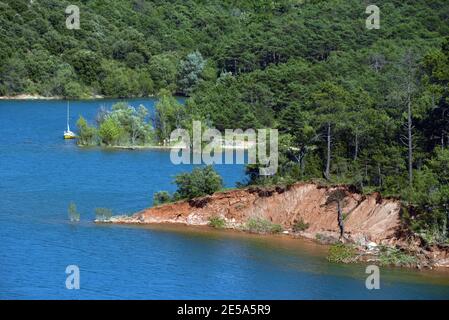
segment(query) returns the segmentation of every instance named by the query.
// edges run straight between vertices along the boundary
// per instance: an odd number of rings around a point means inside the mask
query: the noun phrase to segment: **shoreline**
[[[442,268],[449,269],[449,248],[437,245],[426,245],[417,237],[405,232],[400,219],[401,205],[398,200],[381,198],[379,194],[362,195],[352,191],[349,186],[325,186],[312,183],[297,183],[289,187],[278,187],[271,188],[251,187],[220,192],[194,199],[170,203],[145,209],[130,216],[114,216],[106,220],[95,220],[95,223],[126,225],[159,225],[167,224],[191,227],[213,227],[211,218],[221,220],[221,226],[215,229],[229,230],[251,234],[262,234],[270,236],[306,239],[325,245],[343,244],[352,247],[353,255],[339,262],[349,263],[368,262],[377,264],[424,269]],[[340,239],[335,205],[326,205],[326,198],[337,189],[345,190],[347,194],[343,208],[348,213],[345,223],[344,239]],[[263,220],[266,227],[261,228],[257,221]],[[297,228],[298,223],[307,226]],[[278,226],[274,232],[273,226]]]
[[[18,94],[20,95],[6,96],[0,96],[0,100],[25,101],[48,100],[61,100],[65,101],[100,100],[127,100],[153,98],[157,97],[154,95],[150,95],[143,97],[128,97],[124,98],[116,97],[109,97],[101,95],[95,95],[83,97],[72,98],[68,98],[61,96],[45,96],[33,94]]]
[[[181,146],[161,146],[157,145],[139,146],[97,146],[95,145],[93,146],[77,145],[78,147],[83,148],[99,148],[107,150],[107,149],[126,150],[164,150],[168,151],[174,149],[180,149],[184,150],[188,149],[188,148]],[[223,145],[221,150],[249,150],[250,148],[251,147],[245,146],[235,146]]]
[[[313,245],[319,246],[324,249],[329,250],[335,243],[318,240],[306,233],[294,233],[287,231],[275,233],[251,232],[243,228],[233,227],[229,227],[217,228],[213,227],[208,224],[191,224],[180,222],[170,222],[166,221],[160,222],[143,222],[135,219],[131,216],[114,216],[107,220],[99,220],[95,219],[94,223],[100,225],[111,225],[146,228],[160,230],[167,230],[170,232],[202,232],[206,233],[213,232],[222,233],[223,236],[257,237],[268,239],[299,241]],[[356,246],[357,253],[353,260],[348,262],[338,262],[344,264],[374,264],[379,266],[400,269],[404,268],[413,270],[424,271],[430,271],[441,272],[449,275],[449,266],[445,265],[430,265],[424,264],[422,267],[419,262],[415,265],[387,265],[381,266],[379,256],[372,248],[363,248],[355,243],[351,242],[345,242],[345,244],[350,244]]]
[[[168,223],[164,222],[156,223],[114,223],[106,221],[94,221],[94,224],[105,227],[109,226],[113,227],[128,228],[161,232],[188,234],[195,234],[216,237],[223,239],[236,239],[242,241],[265,241],[270,244],[275,244],[282,249],[290,249],[294,247],[301,251],[306,250],[307,255],[321,258],[327,260],[328,252],[331,245],[317,241],[317,240],[299,235],[287,234],[273,234],[248,232],[243,230],[228,228],[217,228],[207,225],[192,225],[181,223]],[[411,272],[421,275],[444,276],[449,282],[449,267],[443,267],[421,268],[401,266],[381,266],[375,261],[360,260],[352,263],[342,263],[346,265],[360,265],[360,266],[376,264],[380,267],[398,271]],[[333,264],[336,262],[327,262]]]
[[[85,100],[83,99],[65,99],[64,97],[60,96],[47,96],[28,94],[18,94],[20,95],[10,96],[0,96],[0,100],[18,100],[18,101],[22,100],[26,101],[27,100]],[[105,98],[102,96],[94,96],[86,98],[88,100],[101,99]]]

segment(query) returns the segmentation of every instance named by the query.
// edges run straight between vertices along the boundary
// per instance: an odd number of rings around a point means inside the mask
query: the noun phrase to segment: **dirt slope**
[[[342,190],[346,193],[341,203],[344,216],[345,234],[345,240],[357,244],[361,248],[365,248],[368,252],[379,245],[401,248],[416,255],[420,261],[417,265],[449,267],[449,248],[425,246],[418,237],[410,237],[401,224],[401,203],[395,199],[384,199],[377,193],[369,195],[361,195],[347,186],[326,187],[311,183],[298,183],[289,187],[263,188],[253,187],[222,192],[189,201],[182,201],[150,208],[137,213],[130,217],[124,216],[111,218],[108,222],[123,224],[138,224],[175,223],[201,226],[209,224],[210,217],[219,217],[226,220],[227,228],[244,229],[248,220],[252,218],[262,218],[282,226],[283,233],[331,242],[338,240],[339,232],[337,217],[337,202],[328,202],[329,196],[336,190]],[[293,227],[295,223],[301,220],[309,225],[305,231],[299,232],[294,232]]]
[[[146,209],[129,218],[122,218],[118,223],[180,223],[192,225],[207,225],[210,217],[217,216],[225,219],[229,227],[242,227],[250,217],[256,217],[270,220],[274,223],[279,224],[286,230],[290,230],[296,222],[302,220],[309,224],[309,228],[300,235],[311,238],[315,238],[317,234],[330,235],[337,235],[338,231],[336,203],[325,204],[331,192],[337,188],[343,188],[347,195],[342,202],[345,219],[345,232],[348,237],[354,239],[363,237],[368,241],[379,243],[393,239],[400,227],[400,220],[399,216],[401,208],[400,203],[395,200],[382,199],[378,194],[364,196],[352,191],[347,187],[323,187],[310,183],[296,184],[288,188],[276,188],[270,189],[250,188],[223,192],[186,202],[179,202]]]

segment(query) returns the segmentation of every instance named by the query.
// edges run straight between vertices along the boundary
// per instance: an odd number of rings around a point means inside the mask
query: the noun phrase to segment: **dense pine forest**
[[[156,95],[162,98],[158,108],[166,132],[157,131],[161,140],[171,129],[191,123],[194,118],[220,130],[227,128],[277,128],[280,133],[280,169],[274,177],[259,177],[255,166],[247,166],[248,184],[289,183],[300,180],[320,179],[332,183],[349,183],[365,192],[379,191],[385,195],[400,196],[406,205],[403,214],[404,222],[428,242],[448,242],[449,189],[449,3],[445,0],[414,1],[410,0],[373,1],[380,9],[380,29],[368,30],[365,25],[367,6],[373,2],[357,0],[242,0],[169,0],[89,0],[72,2],[47,0],[2,0],[0,4],[0,95],[9,96],[26,93],[71,98],[86,98],[95,95],[123,98]],[[65,9],[70,3],[80,7],[80,30],[67,30]],[[177,105],[172,95],[187,96],[185,107]]]

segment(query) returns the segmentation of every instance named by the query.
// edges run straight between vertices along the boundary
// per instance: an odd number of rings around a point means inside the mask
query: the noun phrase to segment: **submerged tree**
[[[96,220],[101,221],[107,221],[112,217],[113,213],[111,209],[105,208],[95,208],[95,210]]]
[[[76,204],[72,201],[72,203],[71,201],[68,208],[68,212],[69,218],[71,222],[79,222],[80,220],[80,215],[78,211],[77,210]]]

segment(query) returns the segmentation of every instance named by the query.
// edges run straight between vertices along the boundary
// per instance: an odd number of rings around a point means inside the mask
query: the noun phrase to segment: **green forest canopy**
[[[127,97],[155,95],[161,91],[188,96],[182,121],[163,105],[170,105],[170,98],[160,105],[157,138],[166,137],[168,128],[186,125],[194,118],[222,130],[226,128],[278,128],[280,132],[280,169],[274,177],[258,177],[256,166],[248,166],[249,183],[283,183],[314,178],[324,178],[329,181],[351,183],[364,190],[402,196],[405,201],[415,205],[415,210],[404,214],[414,229],[431,241],[447,241],[449,205],[449,7],[446,0],[392,0],[379,2],[381,17],[379,30],[368,30],[365,26],[367,2],[359,0],[265,0],[251,1],[211,0],[207,1],[179,0],[90,0],[73,2],[45,0],[2,0],[0,4],[0,95],[33,94],[62,96],[71,98],[96,96]],[[68,30],[65,26],[65,9],[70,3],[80,6],[81,30]],[[113,132],[105,127],[104,135]]]
[[[449,35],[449,9],[445,0],[431,0],[423,2],[395,0],[381,2],[381,30],[369,30],[365,29],[365,2],[358,0],[333,1],[269,0],[245,0],[241,1],[221,0],[198,1],[188,0],[90,0],[78,1],[34,0],[1,0],[0,5],[0,95],[26,93],[72,97],[81,97],[96,94],[119,97],[145,96],[166,88],[179,93],[190,93],[196,83],[195,78],[213,83],[220,74],[230,72],[235,75],[257,73],[270,67],[282,70],[285,63],[295,67],[296,59],[307,64],[334,67],[334,73],[347,77],[349,72],[363,72],[370,61],[378,69],[396,57],[408,45],[424,51],[438,46],[443,36]],[[80,7],[80,30],[67,30],[65,9],[70,3]],[[194,53],[199,53],[206,60],[202,61]],[[263,83],[256,89],[265,90]]]

